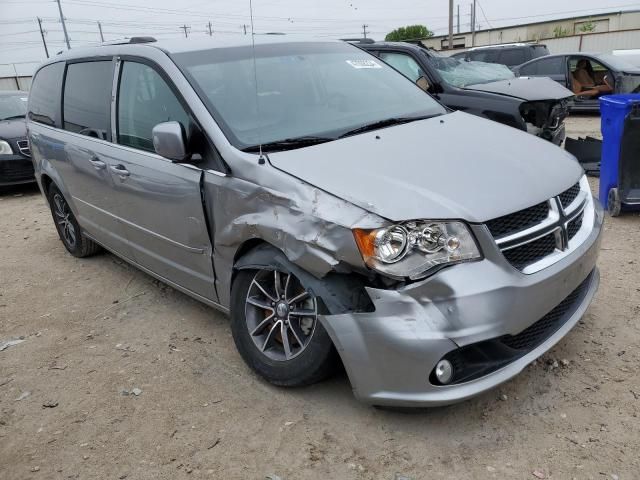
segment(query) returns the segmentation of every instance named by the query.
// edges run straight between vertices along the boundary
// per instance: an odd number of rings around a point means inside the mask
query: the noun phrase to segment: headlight
[[[431,269],[444,265],[480,259],[481,255],[472,234],[463,222],[441,222],[424,220],[408,222],[374,230],[353,229],[357,244],[365,262],[369,267],[394,278],[409,278],[413,280],[425,277]]]
[[[9,155],[13,154],[13,151],[9,143],[5,141],[1,140],[0,141],[0,154]]]

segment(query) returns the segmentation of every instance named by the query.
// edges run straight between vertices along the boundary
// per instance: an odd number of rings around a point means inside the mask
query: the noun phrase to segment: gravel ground
[[[597,297],[580,324],[552,351],[502,387],[473,400],[446,408],[397,412],[374,409],[356,402],[344,374],[307,389],[283,390],[264,383],[246,368],[233,345],[226,317],[161,284],[107,253],[80,261],[67,254],[57,236],[44,201],[35,188],[19,188],[0,193],[0,340],[25,340],[0,351],[0,479],[149,479],[153,478],[280,479],[476,479],[481,478],[638,479],[640,438],[640,359],[639,216],[631,213],[615,219],[607,218],[600,262],[602,281]],[[571,136],[598,132],[599,118],[579,117],[567,121]]]

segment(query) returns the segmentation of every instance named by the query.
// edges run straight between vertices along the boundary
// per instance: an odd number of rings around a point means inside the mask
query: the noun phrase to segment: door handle
[[[127,177],[131,174],[130,173],[123,165],[120,164],[115,166],[110,166],[110,170],[118,175],[122,177]]]
[[[94,156],[89,160],[96,170],[102,170],[106,168],[106,163],[100,160],[99,159],[99,158]]]

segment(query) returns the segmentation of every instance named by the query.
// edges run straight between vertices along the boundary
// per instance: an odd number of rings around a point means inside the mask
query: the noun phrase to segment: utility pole
[[[190,27],[185,24],[186,25],[181,26],[180,28],[184,30],[185,38],[188,38],[188,30]]]
[[[211,37],[213,33],[213,31],[212,24],[210,20],[208,23],[208,33]]]
[[[363,29],[363,38],[366,39],[367,37],[367,31],[368,25],[364,24],[362,25]]]
[[[60,18],[64,34],[66,44],[68,49],[70,49],[70,43],[68,33],[66,27],[65,20],[62,9],[61,4],[61,0],[56,0],[58,5]]]
[[[476,30],[476,0],[473,0],[473,3],[471,7],[471,22],[472,42],[472,47],[475,46]]]
[[[457,8],[457,34],[460,34],[460,6],[458,3]]]
[[[247,33],[247,26],[248,25],[244,24],[242,26],[244,30],[244,35],[248,34]]]
[[[454,2],[453,0],[449,0],[449,15],[448,36],[448,48],[450,51],[453,47],[453,18],[454,6]]]
[[[37,17],[38,25],[39,23],[39,28],[41,35],[42,40],[46,55],[47,58],[49,58],[48,48],[47,47],[44,35],[44,32],[42,28],[42,21],[40,17]]]
[[[102,28],[100,21],[97,21],[97,23],[101,40],[101,42],[102,42],[106,41],[104,39]]]

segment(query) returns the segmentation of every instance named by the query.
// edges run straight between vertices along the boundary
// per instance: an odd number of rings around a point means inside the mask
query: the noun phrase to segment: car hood
[[[511,127],[460,112],[450,114],[354,136],[306,148],[268,154],[272,165],[314,186],[390,220],[431,219],[462,219],[472,222],[483,222],[536,204],[560,193],[575,183],[583,173],[576,159],[551,143]]]
[[[7,139],[12,139],[24,137],[26,136],[26,123],[24,118],[17,119],[5,120],[0,121],[0,138]]]
[[[572,92],[555,81],[545,77],[517,77],[512,79],[466,86],[465,89],[499,94],[517,98],[527,101],[558,100],[575,96]]]

